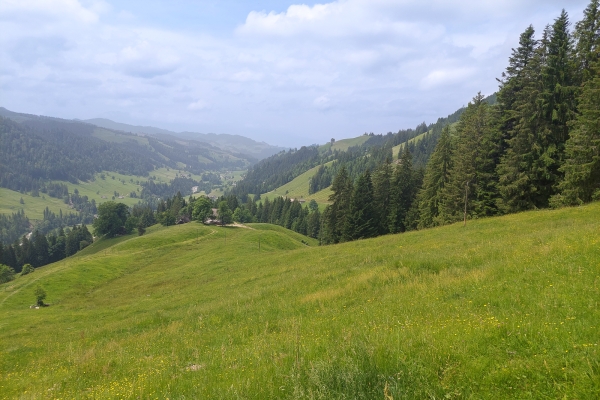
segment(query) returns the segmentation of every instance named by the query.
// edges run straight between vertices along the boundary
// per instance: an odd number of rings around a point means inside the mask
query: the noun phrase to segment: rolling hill
[[[600,395],[599,312],[600,202],[576,208],[522,213],[433,229],[317,248],[314,241],[281,228],[258,224],[243,228],[220,228],[189,224],[166,228],[153,226],[145,236],[100,240],[77,255],[0,286],[0,389],[6,398],[247,398],[297,398],[596,398]],[[30,309],[38,284],[48,293],[49,308]]]

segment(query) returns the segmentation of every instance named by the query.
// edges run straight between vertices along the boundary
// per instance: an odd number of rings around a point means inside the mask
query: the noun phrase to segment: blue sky
[[[479,91],[487,95],[497,90],[497,81],[520,34],[531,23],[539,32],[566,8],[573,24],[580,19],[588,0],[341,0],[329,2],[257,1],[202,1],[180,0],[113,1],[93,0],[2,0],[0,8],[0,105],[15,111],[68,118],[109,118],[124,123],[150,125],[173,130],[238,134],[273,144],[294,147],[360,135],[365,132],[384,133],[435,121],[467,103]]]

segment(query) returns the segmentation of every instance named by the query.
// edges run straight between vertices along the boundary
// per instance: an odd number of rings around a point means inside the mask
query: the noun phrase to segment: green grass
[[[66,185],[71,195],[76,188],[81,196],[88,196],[90,202],[93,198],[97,204],[112,200],[115,191],[125,198],[115,198],[116,201],[132,206],[139,203],[140,199],[128,197],[131,192],[141,193],[142,187],[136,183],[147,182],[148,177],[133,176],[104,171],[105,179],[101,179],[101,173],[96,174],[93,181],[81,182],[75,184],[65,181],[54,181]],[[0,214],[10,214],[22,209],[31,220],[43,220],[43,211],[47,207],[57,215],[62,208],[63,213],[76,212],[67,206],[62,199],[57,199],[41,193],[39,198],[0,187]],[[157,182],[170,183],[181,172],[168,168],[161,168],[151,172],[149,176],[155,176]],[[200,175],[191,174],[193,179],[202,180]],[[235,171],[236,179],[245,171]],[[25,204],[19,204],[22,197]]]
[[[76,188],[79,192],[79,196],[88,196],[89,200],[95,199],[97,205],[107,201],[111,201],[115,191],[125,198],[122,199],[115,197],[115,201],[123,203],[129,206],[137,204],[140,200],[139,198],[129,198],[130,192],[135,192],[139,195],[142,189],[141,185],[137,185],[138,180],[141,183],[147,181],[148,177],[140,177],[125,175],[114,172],[104,172],[105,179],[101,179],[101,174],[96,174],[94,181],[82,181],[76,184],[68,182],[59,182],[68,185],[69,193],[73,193]]]
[[[600,202],[578,208],[524,213],[498,218],[469,221],[465,229],[461,224],[326,247],[315,247],[314,242],[278,227],[256,224],[249,229],[206,227],[196,224],[153,228],[143,237],[132,236],[98,242],[97,247],[0,286],[0,392],[4,398],[254,398],[349,398],[444,399],[562,398],[595,399],[600,396]],[[50,308],[30,309],[38,283],[47,291]]]
[[[309,181],[316,173],[319,167],[314,167],[294,179],[286,184],[270,192],[265,193],[260,197],[272,200],[277,197],[300,198],[305,199],[307,202],[313,199],[318,203],[324,205],[329,204],[328,199],[332,189],[327,188],[318,192],[313,194],[309,194]],[[330,162],[324,165],[330,165],[333,162]]]
[[[129,142],[134,141],[143,146],[151,147],[147,138],[146,137],[128,134],[121,134],[115,131],[109,130],[102,128],[98,127],[94,129],[93,136],[98,138],[107,142],[120,143],[125,143]]]
[[[355,146],[359,146],[365,143],[369,138],[366,134],[358,137],[354,138],[343,139],[335,141],[333,145],[331,143],[327,143],[319,147],[323,151],[330,149],[334,150],[347,151],[351,147]]]
[[[56,199],[42,193],[40,193],[40,197],[33,197],[28,194],[24,194],[4,188],[0,188],[0,214],[8,214],[15,213],[22,209],[30,220],[39,220],[43,219],[43,212],[46,207],[57,214],[62,210],[63,213],[74,212],[76,211],[69,208],[62,199]],[[23,198],[24,204],[20,204],[20,199]]]

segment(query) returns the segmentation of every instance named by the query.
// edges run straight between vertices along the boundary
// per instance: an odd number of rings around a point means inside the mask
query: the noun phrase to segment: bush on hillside
[[[36,304],[39,306],[45,306],[44,301],[44,300],[46,297],[46,293],[42,287],[38,286],[37,286],[34,292],[36,299]]]
[[[28,274],[34,272],[35,269],[34,268],[31,264],[25,264],[24,266],[23,264],[22,270],[20,275],[23,276]]]
[[[8,266],[1,264],[0,265],[0,284],[8,282],[14,279],[15,273],[14,269]]]

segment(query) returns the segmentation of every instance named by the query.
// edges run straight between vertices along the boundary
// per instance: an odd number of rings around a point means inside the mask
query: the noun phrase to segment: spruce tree
[[[525,73],[530,62],[534,56],[536,45],[534,37],[535,31],[531,25],[520,35],[519,46],[517,49],[512,49],[512,53],[509,59],[509,65],[503,73],[502,78],[498,80],[500,83],[500,88],[497,96],[502,115],[502,131],[509,137],[515,126],[518,116],[515,107],[519,94],[527,84],[527,76]]]
[[[561,166],[561,170],[565,175],[564,180],[559,184],[560,195],[553,198],[553,206],[562,204],[571,205],[579,204],[600,198],[600,62],[596,54],[596,60],[590,67],[590,79],[584,84],[582,93],[579,100],[579,114],[573,126],[570,137],[566,144],[566,162]],[[596,53],[600,53],[600,49],[596,49]]]
[[[328,200],[333,203],[329,207],[328,212],[324,215],[326,227],[326,243],[338,243],[342,238],[342,233],[348,216],[353,189],[353,184],[344,165],[342,166],[332,183],[332,193]]]
[[[390,203],[388,219],[388,228],[390,233],[397,233],[406,231],[405,221],[409,210],[416,194],[416,190],[413,177],[412,156],[407,146],[404,146],[404,150],[393,173],[390,195]]]
[[[544,91],[541,96],[546,120],[550,123],[550,136],[543,138],[542,143],[547,146],[546,156],[550,157],[554,162],[548,168],[549,173],[555,173],[562,159],[564,144],[568,138],[568,122],[574,118],[575,102],[574,72],[572,60],[573,54],[573,40],[569,30],[569,22],[568,15],[564,9],[560,16],[554,22],[548,44],[547,62],[542,71],[542,79],[544,87]]]
[[[584,12],[584,18],[576,24],[575,29],[573,33],[573,37],[576,42],[575,52],[576,72],[577,75],[576,80],[577,84],[582,84],[593,77],[592,65],[598,58],[598,54],[596,50],[600,44],[600,0],[592,0]]]
[[[499,156],[499,145],[500,139],[493,108],[483,101],[484,97],[480,92],[468,106],[460,119],[456,129],[456,143],[452,158],[452,165],[448,175],[448,182],[440,192],[440,202],[439,215],[441,223],[450,223],[462,219],[465,206],[465,194],[468,202],[468,215],[478,217],[495,215],[498,211],[496,206],[497,194],[497,176],[495,171]]]
[[[381,235],[385,234],[389,232],[388,220],[390,208],[391,185],[392,173],[392,166],[391,162],[388,158],[373,174],[372,177],[374,197],[374,206],[376,214],[376,222],[378,226],[378,233]]]
[[[509,132],[508,146],[497,168],[499,179],[498,187],[501,197],[498,203],[499,208],[504,212],[510,213],[543,207],[547,206],[554,180],[548,172],[547,167],[553,164],[552,158],[545,154],[548,150],[547,138],[551,136],[550,123],[545,116],[542,94],[544,90],[544,83],[541,77],[547,60],[549,43],[551,35],[551,28],[547,26],[531,60],[521,73],[522,89],[517,93],[512,112],[516,121],[513,130]],[[553,146],[550,150],[557,148]]]
[[[449,171],[451,167],[452,155],[452,145],[449,126],[448,125],[443,128],[440,138],[430,159],[427,164],[422,187],[417,196],[419,215],[418,229],[441,225],[439,218],[440,195],[443,188],[447,185],[449,178]]]
[[[49,245],[47,240],[45,236],[36,230],[32,237],[32,244],[31,248],[33,249],[32,254],[31,260],[34,267],[39,267],[45,265],[49,263]]]
[[[374,237],[377,236],[378,230],[376,219],[375,210],[373,204],[373,188],[370,173],[368,169],[364,174],[361,175],[357,181],[353,191],[347,215],[342,233],[342,241],[348,241]]]

